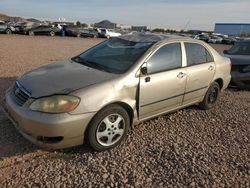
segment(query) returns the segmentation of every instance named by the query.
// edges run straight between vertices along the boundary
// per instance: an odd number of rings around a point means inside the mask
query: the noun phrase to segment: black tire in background
[[[124,139],[126,136],[130,126],[130,118],[126,110],[119,105],[114,104],[107,107],[103,109],[99,112],[97,113],[88,126],[87,132],[86,133],[87,139],[90,145],[94,150],[99,151],[107,150],[115,147],[121,143]],[[106,146],[107,145],[102,144],[98,138],[99,129],[105,118],[113,115],[116,114],[122,117],[123,125],[123,130],[124,130],[123,134],[119,136],[119,133],[117,139],[114,144]],[[112,131],[116,131],[115,126],[114,128],[110,128],[114,130],[109,130],[112,135]],[[116,135],[116,132],[115,135],[113,132],[113,139]],[[106,127],[105,130],[110,129]],[[117,131],[120,130],[119,128]]]
[[[201,108],[205,110],[210,109],[214,107],[219,97],[220,91],[220,87],[218,83],[217,82],[213,82],[210,86],[206,93],[206,94],[202,102],[199,104],[200,108]]]
[[[50,31],[50,36],[55,36],[55,32],[54,31]]]
[[[31,31],[28,31],[28,35],[30,36],[34,36],[35,35],[33,31],[29,30]]]
[[[5,33],[8,34],[12,34],[12,33],[11,29],[7,28],[9,29],[6,29]]]

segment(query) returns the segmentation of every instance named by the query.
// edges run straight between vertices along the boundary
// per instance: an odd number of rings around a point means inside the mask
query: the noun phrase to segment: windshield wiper
[[[108,67],[102,65],[88,60],[84,60],[82,59],[78,56],[73,58],[72,57],[72,61],[85,65],[92,68],[98,68],[96,69],[101,70],[107,72],[112,73],[112,71],[108,70]]]
[[[95,62],[86,60],[87,63],[91,66],[93,67],[91,68],[96,68],[100,70],[106,71],[107,72],[111,73],[113,72],[109,70],[109,68],[103,65],[99,64]]]

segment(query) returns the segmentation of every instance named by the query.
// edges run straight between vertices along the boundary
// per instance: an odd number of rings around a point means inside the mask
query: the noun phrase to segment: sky
[[[34,0],[0,0],[0,13],[1,13],[13,16],[19,16],[27,18],[37,18],[37,19],[58,21],[59,18],[64,18],[68,21],[80,21],[86,23],[95,23],[100,21],[106,19],[116,23],[120,23],[126,25],[146,25],[152,28],[187,29],[214,30],[214,23],[228,22],[239,23],[250,23],[250,0],[42,0],[38,1]]]

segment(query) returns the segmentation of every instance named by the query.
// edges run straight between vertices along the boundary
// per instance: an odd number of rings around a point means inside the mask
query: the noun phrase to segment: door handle
[[[180,79],[183,78],[185,75],[186,77],[186,74],[182,72],[181,72],[176,76]]]
[[[151,78],[149,76],[145,78],[145,82],[150,82]]]
[[[212,71],[214,68],[214,66],[210,65],[208,69],[208,70]]]

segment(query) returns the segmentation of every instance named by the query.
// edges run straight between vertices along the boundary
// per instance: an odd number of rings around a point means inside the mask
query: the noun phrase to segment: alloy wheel
[[[97,129],[96,134],[97,142],[103,146],[110,146],[114,144],[120,140],[125,132],[125,122],[123,118],[120,114],[111,114],[104,118],[98,126]]]

